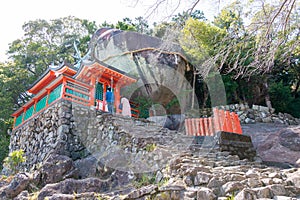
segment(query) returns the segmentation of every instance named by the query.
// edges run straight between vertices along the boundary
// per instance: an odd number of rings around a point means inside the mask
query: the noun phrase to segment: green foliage
[[[160,187],[167,184],[170,179],[169,177],[163,177],[162,180],[157,183],[158,187]]]
[[[234,191],[231,195],[226,198],[226,200],[234,200],[235,196],[235,195]]]
[[[16,150],[8,154],[10,155],[4,159],[4,166],[11,170],[13,174],[16,174],[18,172],[20,165],[26,161],[26,159],[24,155],[24,152],[21,148],[20,150]]]
[[[225,31],[209,23],[210,22],[200,21],[195,19],[189,18],[186,23],[182,31],[184,36],[180,39],[180,43],[185,51],[190,57],[194,62],[198,64],[204,62],[209,56],[214,55],[215,47],[225,35]]]
[[[149,185],[150,184],[154,184],[155,182],[155,176],[150,174],[142,174],[142,176],[134,182],[134,186],[137,188],[138,188]]]
[[[152,143],[154,144],[147,144],[145,148],[145,149],[147,152],[151,152],[155,150],[157,146],[155,145],[157,144]]]
[[[236,97],[238,85],[238,83],[232,79],[229,75],[223,75],[222,77],[225,88],[227,101],[228,104],[235,103],[236,103],[235,101],[237,100]]]
[[[136,31],[136,29],[131,19],[128,18],[124,18],[122,21],[118,21],[116,25],[115,26],[117,29],[131,31]]]
[[[219,15],[215,17],[214,22],[215,25],[223,29],[224,29],[230,33],[236,33],[240,32],[244,29],[243,25],[243,21],[241,17],[242,9],[242,7],[239,1],[235,1],[235,2],[226,7],[222,9]]]
[[[2,161],[3,161],[5,157],[7,157],[9,150],[8,145],[9,147],[9,138],[7,134],[4,133],[6,132],[1,132],[0,135],[0,172],[2,169],[2,163],[3,165]]]
[[[273,107],[275,108],[276,112],[290,113],[291,114],[295,117],[300,117],[300,98],[296,98],[292,96],[291,90],[291,86],[287,85],[284,85],[282,81],[278,82],[280,83],[273,83],[270,87],[270,91],[269,91],[272,104]]]
[[[277,83],[273,83],[270,87],[270,95],[273,106],[276,110],[278,112],[287,112],[289,105],[292,101],[293,99],[291,95],[291,91],[289,86],[286,86],[281,82]]]
[[[138,96],[138,97],[134,99],[135,100],[133,101],[139,105],[138,107],[138,111],[139,109],[140,113],[139,117],[142,118],[148,118],[149,116],[149,109],[152,105],[153,103],[151,99],[149,98],[144,97],[142,96]]]

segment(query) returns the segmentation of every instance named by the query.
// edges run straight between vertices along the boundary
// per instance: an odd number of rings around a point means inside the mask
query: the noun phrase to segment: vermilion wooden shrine
[[[115,104],[116,112],[120,113],[118,106],[120,103],[120,89],[125,86],[129,85],[137,81],[135,79],[127,75],[120,70],[99,61],[96,61],[91,64],[85,65],[83,63],[79,69],[63,64],[58,67],[50,67],[32,86],[28,91],[34,95],[34,97],[19,109],[11,115],[14,117],[14,128],[19,126],[31,118],[35,116],[57,101],[63,99],[86,106],[93,106],[98,110],[107,111],[105,100],[106,88],[110,86],[113,90],[115,97]],[[132,109],[132,117],[138,117],[138,112],[136,109]]]

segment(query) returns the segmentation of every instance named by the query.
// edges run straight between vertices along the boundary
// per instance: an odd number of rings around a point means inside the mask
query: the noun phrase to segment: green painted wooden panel
[[[39,112],[41,110],[46,107],[47,95],[46,96],[39,100],[36,105],[36,111],[34,112]]]
[[[15,127],[21,124],[22,123],[23,113],[21,114],[16,118]]]
[[[95,99],[102,100],[103,100],[103,84],[99,83],[98,82],[96,86]]]
[[[68,89],[67,87],[66,92],[66,93],[74,95],[78,97],[83,98],[89,100],[89,96],[81,93],[73,90],[72,89]]]
[[[50,94],[49,93],[48,104],[50,104],[56,100],[61,97],[61,93],[62,85],[57,86]]]
[[[34,105],[31,106],[31,107],[27,109],[24,117],[24,121],[28,119],[33,115],[34,111]]]

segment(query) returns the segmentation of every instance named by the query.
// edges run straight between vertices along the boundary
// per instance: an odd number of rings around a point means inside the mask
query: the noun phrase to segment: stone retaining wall
[[[70,102],[64,101],[60,101],[46,109],[45,111],[34,117],[16,129],[12,131],[11,136],[10,145],[9,149],[12,151],[22,149],[24,150],[26,158],[26,165],[25,165],[27,169],[43,161],[51,154],[57,154],[66,155],[70,156],[70,152],[78,152],[84,148],[76,139],[72,134],[71,128],[72,112],[71,114],[72,106]]]
[[[236,112],[239,116],[240,122],[246,124],[259,122],[264,123],[274,123],[290,125],[300,125],[300,119],[296,118],[291,115],[287,113],[280,113],[276,114],[274,108],[273,110],[269,110],[269,108],[264,106],[256,105],[252,105],[252,107],[251,107],[247,104],[230,104],[232,105],[220,106],[218,108],[222,109]],[[200,116],[206,117],[212,115],[212,109],[210,108],[205,108],[207,109],[200,110]]]
[[[100,161],[111,167],[124,166],[124,170],[129,170],[125,167],[134,166],[132,170],[156,170],[154,169],[142,169],[141,162],[145,168],[154,166],[157,168],[168,160],[172,155],[172,149],[165,150],[160,146],[170,144],[175,149],[185,148],[192,142],[193,138],[186,136],[180,132],[168,130],[149,121],[140,119],[126,118],[105,113],[100,113],[92,109],[63,100],[58,102],[13,131],[11,135],[10,151],[23,149],[27,160],[24,168],[28,170],[33,167],[37,167],[40,163],[44,162],[49,156],[54,154],[65,155],[75,160],[80,159],[92,154]]]
[[[238,155],[240,159],[245,159],[245,158],[253,162],[256,158],[256,151],[252,143],[251,137],[249,136],[226,132],[219,132],[218,134],[220,151],[226,151],[233,155]]]

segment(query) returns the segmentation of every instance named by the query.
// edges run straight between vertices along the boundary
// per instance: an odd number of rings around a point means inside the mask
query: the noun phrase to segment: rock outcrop
[[[241,160],[235,155],[231,155],[227,152],[212,151],[208,153],[203,151],[187,152],[177,153],[168,163],[165,167],[158,171],[144,174],[140,178],[138,174],[133,174],[133,179],[117,189],[111,187],[111,179],[104,179],[100,177],[92,177],[80,179],[67,178],[56,183],[47,184],[39,189],[35,194],[37,199],[98,199],[156,199],[176,199],[174,200],[190,199],[205,200],[203,199],[220,200],[232,196],[236,199],[241,200],[245,199],[249,200],[262,199],[300,199],[300,168],[281,169],[276,167],[269,167],[264,165],[259,162],[251,162],[245,159]],[[29,192],[31,186],[35,181],[31,178],[23,178],[15,188],[18,188],[11,197],[12,186],[25,174],[17,174],[13,180],[6,186],[1,188],[2,199],[15,197],[15,199],[28,199],[34,194]],[[151,179],[155,180],[158,176],[160,181],[152,181]],[[25,177],[31,177],[29,174]],[[144,178],[149,177],[149,180]],[[21,192],[21,189],[26,191]]]
[[[250,134],[252,128],[243,127],[246,133],[244,137],[246,144],[249,139],[246,135],[250,135],[254,145],[243,150],[244,142],[236,140],[236,147],[227,141],[226,134],[222,136],[205,138],[200,143],[196,138],[185,135],[177,131],[171,131],[146,120],[139,120],[110,115],[105,113],[96,113],[94,110],[64,101],[61,101],[44,111],[41,115],[30,120],[12,133],[10,150],[24,149],[27,161],[23,168],[26,173],[21,173],[6,179],[0,179],[0,199],[28,199],[140,199],[157,199],[166,200],[173,199],[200,200],[204,199],[221,200],[233,195],[235,199],[295,199],[300,198],[300,172],[296,165],[290,166],[286,169],[265,165],[259,157],[255,157],[252,150],[259,149],[259,156],[266,160],[265,155],[271,156],[275,154],[282,160],[286,159],[286,154],[278,154],[288,149],[288,152],[299,152],[299,127],[292,127],[286,128],[274,134],[265,135],[257,138]],[[293,154],[294,160],[299,159],[299,154]],[[219,142],[219,138],[224,139],[223,145]],[[266,144],[258,141],[263,138]],[[279,145],[282,151],[273,151],[278,149]],[[253,156],[254,160],[248,159]]]

